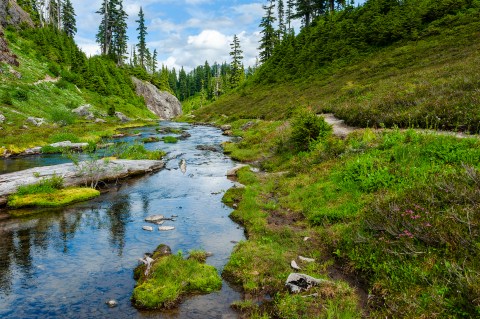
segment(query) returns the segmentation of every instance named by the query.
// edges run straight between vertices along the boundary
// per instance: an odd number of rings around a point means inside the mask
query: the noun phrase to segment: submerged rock
[[[168,231],[173,230],[176,228],[173,226],[161,226],[157,229],[160,231]]]
[[[196,149],[200,150],[216,152],[221,152],[222,150],[221,146],[213,145],[198,145],[197,144]]]
[[[151,215],[153,216],[149,216],[145,218],[145,221],[148,222],[155,223],[164,219],[165,219],[164,215]]]
[[[151,226],[143,226],[142,229],[148,231],[153,231],[153,227]]]
[[[112,299],[105,302],[110,308],[113,308],[117,306],[118,304],[116,300]]]

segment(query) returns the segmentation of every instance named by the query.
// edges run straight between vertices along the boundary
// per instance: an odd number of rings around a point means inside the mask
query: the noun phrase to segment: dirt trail
[[[61,77],[54,78],[49,75],[46,75],[44,79],[40,80],[35,82],[34,85],[37,85],[41,83],[50,82],[58,82],[60,78]]]
[[[347,136],[351,133],[357,130],[361,130],[362,128],[350,126],[344,124],[344,120],[337,118],[334,114],[330,113],[326,113],[324,114],[319,114],[319,116],[322,116],[328,124],[332,125],[333,130],[333,134],[341,138],[345,138]],[[453,136],[459,138],[480,138],[480,135],[476,134],[475,135],[471,135],[459,132],[446,131],[423,129],[415,129],[415,131],[420,133],[442,135],[449,136]],[[390,129],[375,129],[375,131],[388,130],[392,130]],[[406,131],[406,129],[401,129],[401,131]]]

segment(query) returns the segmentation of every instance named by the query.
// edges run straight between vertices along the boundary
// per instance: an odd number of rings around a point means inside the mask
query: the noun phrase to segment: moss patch
[[[194,258],[184,259],[181,253],[175,255],[163,256],[154,253],[153,259],[155,260],[152,265],[149,274],[145,277],[145,265],[140,265],[135,271],[136,276],[139,277],[137,285],[134,289],[132,299],[135,307],[146,309],[172,308],[177,304],[184,295],[193,294],[201,294],[210,293],[220,289],[222,285],[221,279],[214,267],[198,261],[200,258]],[[196,251],[194,256],[198,256],[198,251]]]
[[[8,206],[14,208],[38,206],[43,207],[55,207],[64,206],[72,203],[91,199],[100,195],[100,191],[90,188],[67,188],[48,193],[42,193],[21,195],[15,194],[10,196],[8,200]],[[11,214],[15,216],[15,212]]]

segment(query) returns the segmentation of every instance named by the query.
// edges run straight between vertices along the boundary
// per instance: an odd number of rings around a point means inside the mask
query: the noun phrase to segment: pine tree
[[[186,100],[186,97],[187,99],[189,95],[188,93],[188,89],[187,76],[185,71],[184,70],[183,65],[179,73],[179,99],[182,101]]]
[[[109,53],[116,59],[118,65],[122,65],[126,57],[128,51],[128,47],[127,24],[128,15],[123,8],[123,0],[111,0],[110,3],[111,10],[112,32],[112,42],[111,49]]]
[[[61,3],[57,3],[57,1],[55,0],[49,0],[48,5],[47,13],[48,15],[48,19],[47,20],[50,25],[58,29],[60,29],[59,25],[60,25],[61,18],[59,13],[61,7]]]
[[[145,22],[144,15],[142,7],[140,7],[139,15],[139,19],[137,20],[138,26],[136,30],[140,32],[137,38],[139,41],[138,45],[137,43],[138,51],[139,63],[141,67],[145,68],[146,56],[147,51],[146,42],[147,29],[145,25]]]
[[[244,73],[243,66],[241,62],[243,58],[242,54],[243,52],[240,47],[240,41],[235,33],[233,41],[230,45],[231,49],[230,56],[232,57],[231,68],[231,72],[230,83],[232,88],[237,87],[240,83],[243,77]]]
[[[286,33],[286,28],[284,20],[285,14],[284,4],[283,0],[278,0],[277,8],[278,14],[278,39],[281,41],[285,37]]]
[[[295,5],[295,0],[287,0],[287,4],[286,17],[288,28],[288,33],[293,33],[292,31],[291,22],[294,18],[295,12],[294,13]]]
[[[112,36],[112,23],[110,13],[110,4],[108,0],[103,0],[100,10],[95,13],[102,15],[102,20],[100,24],[98,32],[96,36],[96,40],[100,45],[101,50],[103,55],[107,55],[110,51],[110,47]]]
[[[158,54],[156,49],[154,49],[151,61],[151,65],[152,73],[154,73],[156,72],[157,64],[157,56]],[[162,66],[162,71],[163,69],[163,64]],[[167,70],[168,72],[168,69]]]
[[[260,24],[262,36],[259,49],[260,51],[260,58],[261,62],[265,62],[273,53],[274,47],[277,40],[276,33],[273,25],[276,19],[273,14],[273,10],[275,6],[274,0],[270,0],[270,4],[267,6],[264,5],[263,8],[265,11],[265,15],[262,19]]]
[[[73,37],[77,31],[76,24],[75,14],[73,6],[70,0],[65,0],[62,10],[62,17],[63,29],[65,33],[69,36],[73,38]]]

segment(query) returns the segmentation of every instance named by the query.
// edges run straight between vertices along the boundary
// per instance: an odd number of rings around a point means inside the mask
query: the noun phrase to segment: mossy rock
[[[152,137],[149,137],[142,139],[142,142],[145,143],[153,143],[161,141],[161,139],[160,138],[155,136],[150,136]]]
[[[213,266],[202,263],[195,258],[184,259],[181,253],[174,255],[166,255],[162,253],[163,249],[157,249],[153,256],[154,262],[153,262],[149,273],[145,275],[145,266],[141,265],[135,269],[134,276],[138,281],[133,293],[132,300],[135,307],[143,309],[168,309],[176,306],[184,296],[192,294],[205,294],[220,290],[223,282],[217,271]]]
[[[67,189],[62,189],[49,193],[26,194],[22,195],[14,194],[8,197],[8,206],[13,208],[30,207],[58,207],[68,205],[77,202],[89,200],[100,195],[100,191],[90,188],[65,188]],[[11,214],[16,215],[13,211]]]

